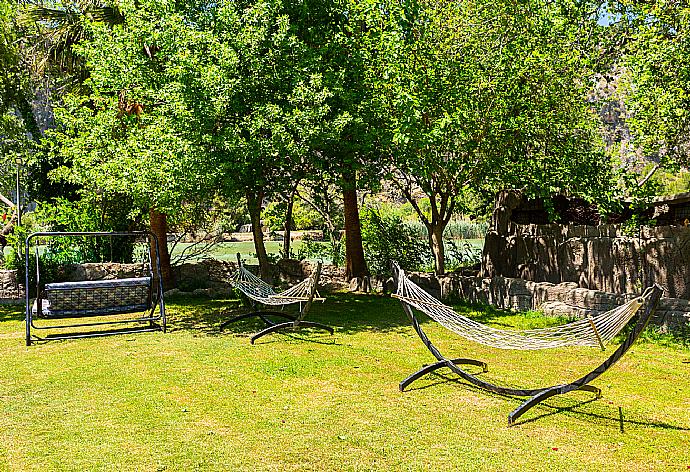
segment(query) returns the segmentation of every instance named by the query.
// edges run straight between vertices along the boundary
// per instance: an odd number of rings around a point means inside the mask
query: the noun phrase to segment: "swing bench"
[[[159,241],[153,233],[147,232],[36,232],[26,238],[25,256],[26,308],[26,346],[30,345],[35,341],[57,340],[92,337],[139,332],[166,331],[166,316],[159,256]],[[54,237],[122,237],[145,238],[153,250],[155,257],[155,278],[150,249],[148,255],[147,274],[141,277],[70,282],[42,283],[40,271],[38,244],[35,245],[36,265],[36,298],[31,305],[29,293],[29,257],[32,239]],[[86,322],[36,325],[35,319],[52,320],[82,318],[128,314],[139,313],[136,317]],[[70,328],[84,328],[109,325],[129,325],[128,328],[109,329],[104,331],[70,332],[63,334],[49,334],[43,337],[32,334],[31,330],[56,330]],[[155,313],[157,306],[159,311]]]
[[[427,374],[446,367],[463,379],[486,390],[503,395],[530,397],[508,415],[508,425],[512,426],[516,420],[531,408],[550,397],[578,390],[592,392],[600,399],[602,390],[589,384],[604,373],[624,355],[644,330],[649,322],[663,293],[662,288],[657,285],[650,287],[640,296],[608,312],[551,328],[518,331],[493,328],[458,314],[412,282],[395,263],[392,270],[397,280],[397,291],[392,296],[399,300],[414,329],[426,347],[438,362],[425,366],[402,381],[399,386],[402,391],[413,382]],[[638,315],[638,319],[622,344],[600,365],[582,377],[569,383],[539,388],[524,389],[501,386],[486,381],[460,367],[460,365],[471,365],[481,368],[484,373],[488,372],[487,363],[474,359],[445,357],[429,339],[422,328],[414,310],[422,312],[443,326],[468,340],[498,349],[534,350],[572,346],[600,347],[603,351],[607,342],[612,340],[630,321],[644,305],[644,310]]]
[[[233,322],[252,317],[257,317],[265,323],[266,328],[253,335],[250,339],[251,344],[261,337],[271,333],[283,330],[291,330],[303,327],[323,329],[333,335],[334,329],[323,324],[304,320],[314,301],[324,302],[325,298],[320,297],[317,287],[320,276],[322,264],[318,262],[316,268],[308,278],[281,293],[276,293],[274,288],[248,270],[241,261],[241,256],[237,252],[238,269],[231,280],[231,284],[246,296],[251,303],[253,310],[252,312],[236,316],[221,324],[220,329],[221,331]],[[256,309],[258,304],[270,307],[280,306],[282,310],[286,306],[298,303],[299,309],[297,315],[270,309]],[[268,317],[276,317],[289,321],[283,322],[275,322]]]

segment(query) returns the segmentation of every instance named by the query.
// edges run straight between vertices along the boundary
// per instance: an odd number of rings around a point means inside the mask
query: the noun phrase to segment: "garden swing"
[[[550,397],[578,390],[593,392],[599,399],[601,395],[600,389],[589,384],[612,366],[624,355],[646,327],[662,295],[662,290],[657,284],[649,288],[640,296],[608,312],[551,328],[516,331],[496,329],[470,319],[457,313],[450,307],[443,304],[412,282],[395,263],[394,270],[397,280],[397,289],[393,297],[399,300],[415,331],[437,362],[424,367],[403,380],[399,385],[401,392],[410,384],[424,375],[446,367],[466,381],[492,392],[509,395],[530,397],[507,416],[509,427],[529,409]],[[593,346],[605,349],[605,344],[616,336],[628,323],[643,305],[644,311],[622,344],[601,365],[582,377],[570,383],[532,389],[520,389],[501,386],[490,383],[463,369],[458,365],[474,365],[487,372],[487,364],[479,360],[461,358],[447,359],[431,342],[421,327],[414,310],[422,312],[446,328],[467,339],[488,346],[501,349],[533,350],[571,346]]]
[[[316,268],[308,278],[281,293],[276,293],[273,287],[262,280],[247,269],[242,262],[239,252],[237,255],[238,269],[231,280],[231,284],[245,295],[252,304],[253,311],[232,318],[221,324],[220,330],[237,321],[252,317],[258,317],[266,324],[266,328],[253,335],[250,339],[251,345],[260,337],[281,330],[288,330],[304,327],[323,329],[333,335],[334,329],[323,324],[304,320],[314,301],[324,302],[325,298],[320,297],[317,288],[322,266],[321,262],[317,263]],[[296,316],[282,311],[266,309],[257,310],[256,303],[269,307],[279,307],[283,308],[289,305],[298,304],[299,308]],[[273,321],[268,317],[278,317],[289,321],[277,323]]]
[[[41,341],[91,337],[138,332],[166,331],[166,315],[161,274],[159,252],[159,241],[152,232],[36,232],[26,238],[25,252],[26,312],[26,343],[28,347],[33,341]],[[33,304],[30,303],[29,286],[29,257],[32,240],[36,240],[56,237],[127,237],[145,239],[149,245],[146,275],[140,277],[66,282],[44,283],[41,279],[39,245],[35,243],[36,269],[36,298]],[[54,320],[127,314],[138,312],[140,316],[87,322],[36,325],[35,319]],[[101,331],[71,332],[60,334],[50,334],[43,337],[32,335],[31,330],[56,330],[68,328],[84,328],[123,324],[131,327]],[[155,276],[151,251],[155,259]],[[159,311],[155,313],[157,306]]]

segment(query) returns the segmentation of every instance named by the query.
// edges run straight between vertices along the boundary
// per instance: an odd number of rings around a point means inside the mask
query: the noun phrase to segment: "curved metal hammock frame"
[[[446,367],[466,381],[492,392],[505,395],[530,397],[507,416],[509,427],[529,409],[550,397],[578,390],[593,392],[599,399],[601,395],[600,389],[589,384],[612,366],[624,355],[645,329],[664,291],[658,285],[648,288],[643,295],[617,308],[596,317],[577,321],[553,328],[521,331],[511,331],[492,328],[455,313],[451,308],[441,303],[411,281],[396,264],[393,269],[397,280],[397,292],[392,296],[398,299],[421,340],[438,362],[425,366],[402,381],[399,386],[402,391],[413,382],[427,374]],[[519,389],[492,384],[463,369],[458,365],[470,365],[481,367],[483,372],[488,372],[488,367],[485,362],[464,358],[451,359],[444,356],[429,339],[421,327],[414,310],[425,313],[445,327],[472,341],[500,349],[539,349],[569,346],[602,346],[623,329],[643,305],[645,307],[631,331],[621,345],[600,365],[582,377],[570,383],[534,389]]]
[[[238,269],[229,283],[239,290],[250,300],[254,311],[234,317],[220,325],[221,331],[230,324],[240,320],[252,317],[258,317],[266,324],[266,328],[253,335],[249,340],[253,344],[258,338],[277,331],[293,329],[300,327],[318,328],[328,331],[331,335],[334,332],[332,328],[323,324],[304,320],[314,301],[326,301],[319,294],[317,288],[322,266],[320,261],[310,277],[280,293],[275,292],[274,288],[252,273],[244,266],[239,253],[237,255]],[[289,305],[299,304],[298,315],[293,315],[282,311],[272,310],[256,310],[256,304],[273,307],[278,306],[282,308]],[[271,320],[269,316],[290,320],[286,322],[277,323]]]

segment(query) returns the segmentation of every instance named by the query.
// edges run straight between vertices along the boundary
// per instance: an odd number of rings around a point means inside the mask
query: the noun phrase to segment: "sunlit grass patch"
[[[176,299],[169,302],[170,332],[44,343],[25,348],[21,309],[1,309],[0,321],[0,470],[535,470],[685,470],[690,463],[687,441],[690,429],[690,351],[677,344],[658,343],[654,336],[640,342],[615,366],[594,383],[603,389],[604,399],[594,401],[591,394],[580,392],[556,397],[530,411],[519,426],[507,429],[505,416],[523,400],[489,393],[457,380],[445,370],[423,378],[402,394],[397,383],[422,365],[434,360],[411,328],[397,301],[384,296],[333,294],[325,304],[315,304],[309,318],[336,327],[335,336],[309,330],[267,336],[252,347],[248,337],[262,325],[249,319],[222,333],[217,328],[229,314],[243,310],[238,300]],[[597,349],[579,348],[531,352],[501,351],[466,342],[423,316],[423,327],[443,353],[485,360],[490,366],[485,378],[513,386],[543,386],[574,379],[610,355]],[[516,329],[544,326],[564,320],[545,319],[537,313],[517,314],[457,304],[454,308],[478,320]],[[623,409],[625,433],[619,431],[618,406]]]

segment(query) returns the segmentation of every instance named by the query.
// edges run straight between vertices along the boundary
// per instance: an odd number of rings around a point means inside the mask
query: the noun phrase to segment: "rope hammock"
[[[465,380],[475,385],[498,394],[529,397],[507,416],[509,426],[531,408],[548,398],[577,390],[592,392],[599,398],[602,390],[589,384],[614,365],[630,348],[639,337],[649,322],[664,291],[657,285],[649,287],[642,296],[600,315],[550,328],[515,331],[492,328],[454,312],[451,307],[446,306],[413,283],[395,263],[393,267],[398,282],[397,291],[393,296],[399,300],[414,329],[428,350],[437,359],[435,363],[427,364],[400,382],[400,390],[404,391],[407,386],[426,375],[446,367]],[[533,350],[569,346],[599,346],[604,349],[605,344],[624,328],[639,310],[640,315],[625,339],[612,354],[596,368],[572,382],[539,388],[517,388],[491,383],[461,367],[465,365],[480,367],[484,373],[488,371],[487,363],[469,358],[450,358],[443,355],[427,336],[415,314],[415,309],[426,314],[440,324],[467,339],[489,346],[502,349]],[[639,309],[644,305],[644,310]]]
[[[643,297],[636,298],[614,309],[604,313],[555,327],[517,331],[493,328],[456,313],[451,307],[443,304],[414,283],[400,270],[398,274],[398,282],[397,293],[392,295],[433,319],[446,328],[469,340],[488,346],[501,349],[522,350],[534,350],[573,346],[588,346],[604,348],[628,323],[644,303]]]
[[[275,311],[263,309],[236,316],[221,324],[220,330],[237,321],[252,317],[258,317],[268,326],[251,337],[249,341],[253,344],[255,340],[267,334],[282,330],[296,329],[300,327],[315,328],[321,329],[333,334],[333,329],[320,323],[304,320],[311,307],[313,301],[326,301],[319,294],[317,288],[322,266],[320,261],[309,277],[292,287],[280,293],[275,292],[274,288],[245,268],[238,252],[237,257],[238,269],[232,277],[230,283],[248,297],[254,307],[256,303],[266,306],[280,306],[281,310],[285,305],[299,304],[299,312],[295,315],[289,314],[283,311]],[[282,318],[290,321],[280,323],[272,321],[268,316]]]
[[[315,272],[311,276],[294,286],[280,293],[276,293],[273,287],[265,282],[248,270],[242,263],[231,279],[231,284],[252,300],[264,305],[277,306],[308,302],[310,299],[310,295],[315,284],[314,276]],[[315,297],[311,300],[318,301],[325,301],[325,298],[321,298],[317,290],[314,290]]]

